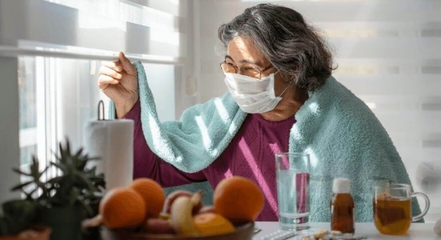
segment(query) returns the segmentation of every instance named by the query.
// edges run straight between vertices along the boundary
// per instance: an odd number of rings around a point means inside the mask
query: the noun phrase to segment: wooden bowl
[[[102,228],[101,235],[103,240],[124,240],[128,239],[135,240],[193,240],[191,239],[200,240],[251,240],[254,234],[254,222],[248,222],[237,226],[234,232],[226,234],[210,235],[201,235],[183,236],[171,234],[158,234],[138,233],[126,231],[113,231]]]

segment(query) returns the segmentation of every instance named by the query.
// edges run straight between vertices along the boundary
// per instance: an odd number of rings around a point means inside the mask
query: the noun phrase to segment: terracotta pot
[[[102,235],[102,240],[121,240],[125,239],[138,240],[197,240],[251,240],[254,234],[254,222],[248,222],[235,227],[237,228],[234,232],[226,234],[210,235],[184,236],[175,235],[171,234],[157,234],[137,233],[125,231],[117,231],[103,230]]]
[[[19,233],[14,235],[0,236],[0,240],[49,240],[50,238],[51,230],[49,227],[43,226],[36,226],[29,229],[24,230]]]

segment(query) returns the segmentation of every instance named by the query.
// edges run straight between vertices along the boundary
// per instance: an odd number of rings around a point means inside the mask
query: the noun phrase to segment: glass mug
[[[373,186],[373,213],[374,223],[378,231],[383,234],[392,235],[402,235],[406,234],[412,222],[420,220],[428,211],[430,204],[429,198],[426,194],[419,192],[412,192],[412,185],[395,183],[389,183],[382,186]],[[412,204],[411,197],[421,196],[425,201],[425,209],[417,216],[412,216]]]

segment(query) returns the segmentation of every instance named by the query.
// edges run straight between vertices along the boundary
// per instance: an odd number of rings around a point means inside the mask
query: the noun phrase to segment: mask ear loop
[[[278,97],[281,97],[286,90],[287,90],[289,86],[293,83],[294,79],[292,79],[282,92]]]

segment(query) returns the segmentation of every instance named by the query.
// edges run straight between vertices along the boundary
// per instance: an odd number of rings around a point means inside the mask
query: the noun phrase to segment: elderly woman
[[[339,176],[351,179],[352,194],[355,200],[356,221],[372,221],[372,204],[370,187],[378,181],[385,180],[411,184],[407,172],[388,134],[367,106],[351,92],[332,77],[332,57],[323,40],[304,20],[301,14],[289,8],[268,4],[260,4],[246,10],[230,22],[219,27],[218,36],[225,50],[224,59],[220,66],[225,75],[224,81],[230,91],[220,98],[214,98],[203,104],[196,105],[186,110],[179,121],[162,123],[158,120],[152,95],[148,87],[144,69],[140,63],[132,64],[121,52],[119,62],[109,63],[100,69],[99,88],[114,101],[117,118],[127,118],[135,120],[134,145],[134,177],[148,177],[156,180],[165,187],[207,181],[213,189],[224,178],[236,175],[247,177],[256,182],[264,192],[266,204],[257,220],[274,221],[278,220],[274,154],[288,151],[309,153],[311,157],[311,176],[310,181],[311,221],[330,221],[329,201],[332,194],[332,180]],[[413,211],[418,214],[419,208],[415,202]]]

